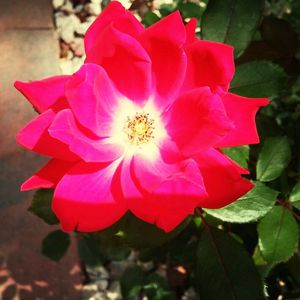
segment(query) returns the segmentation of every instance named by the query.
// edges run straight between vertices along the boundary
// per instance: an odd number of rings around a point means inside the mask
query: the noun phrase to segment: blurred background
[[[82,263],[77,250],[77,239],[71,235],[69,250],[58,263],[42,254],[41,242],[48,233],[59,226],[50,227],[27,211],[32,199],[33,193],[19,193],[20,184],[40,167],[47,159],[20,148],[15,142],[15,136],[18,130],[36,116],[36,112],[13,87],[14,80],[29,81],[59,74],[71,74],[78,69],[84,60],[83,38],[87,29],[109,1],[102,0],[0,0],[0,299],[7,300],[56,299],[54,300],[105,299],[115,300],[122,299],[120,284],[118,280],[128,265],[137,259],[135,252],[116,254],[117,259],[106,268],[99,264],[95,267],[88,267]],[[300,32],[300,0],[270,0],[265,2],[264,11],[258,21],[259,25],[243,53],[236,53],[236,62],[239,64],[255,60],[268,60],[276,63],[285,71],[294,89],[281,95],[275,87],[274,97],[290,95],[297,105],[291,106],[285,102],[277,105],[265,113],[271,118],[276,118],[278,124],[284,124],[293,115],[295,120],[299,120],[300,90],[299,78],[300,62],[299,36]],[[130,9],[146,27],[179,8],[185,22],[195,16],[198,21],[197,34],[201,35],[201,18],[207,7],[208,1],[188,0],[137,0],[133,1],[120,1],[126,8]],[[186,277],[186,268],[177,264],[166,276],[166,269],[159,270],[179,291],[180,299],[199,299],[192,288],[183,289]],[[294,284],[288,288],[285,281],[279,281],[277,274],[272,280],[274,287],[271,299],[288,299],[285,294],[292,295],[292,299],[300,299],[300,288]],[[284,78],[279,75],[265,88],[269,90],[264,96],[271,96],[267,93],[274,90],[273,85],[280,86]],[[146,263],[142,266],[150,271],[153,266]],[[299,271],[299,258],[293,268]],[[158,296],[151,299],[164,299]],[[240,31],[241,37],[246,32]],[[119,257],[127,259],[120,261]],[[295,125],[288,123],[291,128]],[[144,299],[150,298],[144,295]],[[223,11],[217,12],[222,15]]]

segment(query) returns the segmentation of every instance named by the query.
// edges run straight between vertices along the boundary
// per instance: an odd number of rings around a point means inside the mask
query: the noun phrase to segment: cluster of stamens
[[[135,145],[140,146],[147,143],[154,138],[154,119],[150,118],[149,113],[139,112],[138,112],[132,117],[127,116],[127,119],[124,127],[124,131],[127,136],[130,143]]]

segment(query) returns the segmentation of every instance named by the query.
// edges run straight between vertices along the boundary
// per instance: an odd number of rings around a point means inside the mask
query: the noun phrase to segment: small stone
[[[55,10],[56,10],[62,6],[64,5],[65,1],[66,0],[52,0],[52,5]]]
[[[84,41],[83,38],[74,38],[74,39],[70,44],[70,46],[75,56],[82,57],[85,53],[84,45]]]
[[[143,17],[144,16],[149,12],[149,8],[144,2],[143,4],[139,6],[138,11],[139,15]]]
[[[99,290],[101,291],[105,291],[107,289],[108,285],[108,281],[104,279],[100,279],[100,280],[95,281],[95,284],[97,284]]]
[[[60,40],[60,58],[67,58],[68,56],[69,51],[70,53],[70,45],[66,43],[62,40]]]
[[[74,11],[75,13],[79,13],[84,10],[84,5],[80,4],[79,4],[75,6]]]
[[[72,2],[68,0],[66,0],[65,4],[61,7],[60,6],[60,10],[66,13],[70,14],[74,12],[74,10]]]
[[[77,27],[80,22],[80,20],[74,15],[66,15],[60,12],[59,12],[55,14],[55,21],[57,29],[57,32],[60,38],[67,43],[71,43],[74,39],[75,28]]]
[[[73,65],[71,60],[67,59],[60,59],[59,64],[61,71],[62,74],[65,75],[69,75],[73,74]]]
[[[193,288],[189,288],[189,289],[185,291],[185,292],[181,298],[181,300],[199,300],[199,298],[197,294]]]
[[[86,22],[90,23],[90,24],[94,22],[97,18],[97,16],[89,16],[88,18],[87,16]]]
[[[88,274],[91,279],[92,280],[105,279],[109,279],[109,274],[107,270],[102,266],[92,266],[94,267],[87,266],[86,269]]]
[[[90,300],[107,300],[107,299],[104,293],[103,292],[99,292],[97,293],[93,296],[94,297],[87,299]]]
[[[129,9],[132,4],[133,3],[129,0],[120,0],[119,2],[127,9]]]
[[[92,283],[90,284],[88,284],[84,285],[82,289],[83,299],[92,299],[90,298],[95,296],[98,292],[98,288],[96,284]]]
[[[126,261],[119,262],[115,261],[114,261],[110,263],[110,269],[109,267],[110,273],[110,278],[114,280],[116,280],[120,278],[127,267],[133,264],[132,262]]]
[[[72,59],[73,71],[74,72],[78,71],[83,64],[84,63],[85,57],[84,56],[82,57],[75,57]]]
[[[91,23],[92,22],[82,22],[84,23],[80,23],[75,29],[75,32],[80,35],[83,36],[84,36],[88,28],[90,27]]]
[[[120,283],[119,281],[112,281],[109,288],[106,292],[106,297],[110,300],[121,300],[122,298]]]
[[[101,5],[98,3],[89,3],[85,5],[85,10],[88,14],[96,16],[100,14],[101,12]]]
[[[153,269],[154,268],[154,264],[153,261],[149,261],[149,262],[142,263],[141,266],[143,270],[147,272]]]

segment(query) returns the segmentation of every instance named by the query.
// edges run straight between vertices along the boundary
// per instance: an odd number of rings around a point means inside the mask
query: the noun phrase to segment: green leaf
[[[136,296],[141,291],[143,284],[145,276],[145,275],[142,269],[138,266],[131,266],[126,269],[123,274],[120,281],[121,287],[121,291],[124,299],[129,299]]]
[[[106,246],[113,245],[117,245],[124,244],[134,248],[143,249],[141,248],[155,247],[159,246],[167,242],[171,239],[180,233],[190,222],[191,218],[187,218],[176,228],[172,231],[168,233],[157,227],[155,225],[144,222],[136,217],[132,213],[127,213],[119,222],[108,228],[98,233],[99,236]]]
[[[290,195],[289,199],[293,206],[298,209],[300,210],[300,182],[298,182],[294,187]]]
[[[235,300],[239,299],[243,300],[264,299],[263,292],[263,285],[258,272],[251,258],[243,247],[239,243],[234,240],[227,234],[220,230],[209,227],[201,234],[198,246],[196,277],[199,294],[201,299],[209,299]]]
[[[245,145],[246,146],[242,146],[227,148],[223,148],[222,151],[233,160],[243,167],[246,168],[248,167],[249,151],[249,146]]]
[[[39,189],[34,195],[33,200],[30,207],[28,208],[28,212],[29,211],[43,220],[47,223],[51,225],[57,224],[60,222],[59,221],[56,217],[51,208],[52,199],[53,195],[53,190],[47,189]]]
[[[286,168],[290,161],[291,157],[291,150],[288,142],[287,137],[273,137],[266,140],[260,153],[258,159],[256,169],[257,175],[257,179],[261,181],[268,182],[273,180],[279,177],[284,169]]]
[[[173,295],[169,287],[168,283],[166,279],[160,275],[156,273],[151,273],[150,275],[146,277],[143,288],[148,299],[153,300],[160,300],[164,299],[165,300],[170,299],[174,299]]]
[[[234,77],[231,83],[230,92],[243,96],[250,97],[263,97],[274,98],[280,94],[285,88],[287,77],[283,69],[279,66],[271,62],[261,60],[263,61],[253,61],[239,65],[236,68]]]
[[[250,1],[238,0],[210,0],[208,4],[207,8],[202,17],[202,37],[205,39],[229,44],[235,47],[235,55],[236,57],[240,56],[246,48],[250,42],[260,21],[263,12],[264,4],[264,0],[254,0]]]
[[[147,27],[155,23],[161,19],[153,12],[152,11],[148,11],[145,15],[142,21],[145,26]]]
[[[70,244],[70,235],[59,230],[55,230],[47,235],[44,239],[42,243],[42,253],[46,256],[52,260],[57,261],[59,261],[65,254]]]
[[[120,261],[124,260],[130,255],[131,251],[131,249],[125,245],[121,245],[119,246],[115,246],[107,247],[106,250],[108,257],[112,260],[116,261]]]
[[[80,234],[79,236],[78,234],[78,242],[77,244],[78,248],[78,252],[81,259],[85,264],[91,266],[95,266],[104,264],[108,260],[106,256],[101,247],[101,245],[100,241],[95,238],[91,234],[87,235]]]
[[[199,19],[202,15],[205,9],[205,8],[200,6],[197,4],[193,2],[180,2],[177,7],[180,11],[184,19],[185,18],[192,18],[194,17]]]
[[[255,182],[255,187],[245,195],[239,199],[235,202],[226,206],[226,207],[219,209],[205,209],[205,212],[223,221],[234,223],[245,223],[252,222],[256,221],[267,214],[271,210],[275,203],[276,199],[278,195],[278,192],[270,188],[259,182]]]
[[[297,249],[298,241],[298,227],[297,223],[291,214],[287,209],[280,206],[275,206],[260,222],[258,226],[259,244],[260,249],[262,254],[266,261],[273,264],[286,261],[290,258]]]

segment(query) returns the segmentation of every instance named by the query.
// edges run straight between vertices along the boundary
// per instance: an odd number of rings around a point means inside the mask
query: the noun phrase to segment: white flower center
[[[137,154],[143,155],[146,159],[155,159],[158,149],[158,144],[167,136],[166,131],[162,122],[160,114],[150,99],[144,107],[137,106],[131,101],[125,98],[121,98],[119,104],[119,105],[114,114],[112,128],[111,140],[115,143],[123,146],[125,155],[130,156]]]
[[[149,113],[139,112],[137,112],[134,117],[131,117],[127,116],[127,120],[125,123],[124,128],[124,132],[127,136],[128,139],[130,143],[135,145],[138,146],[145,144],[154,139],[154,132],[155,128],[154,125],[154,121],[155,120],[150,117]]]

